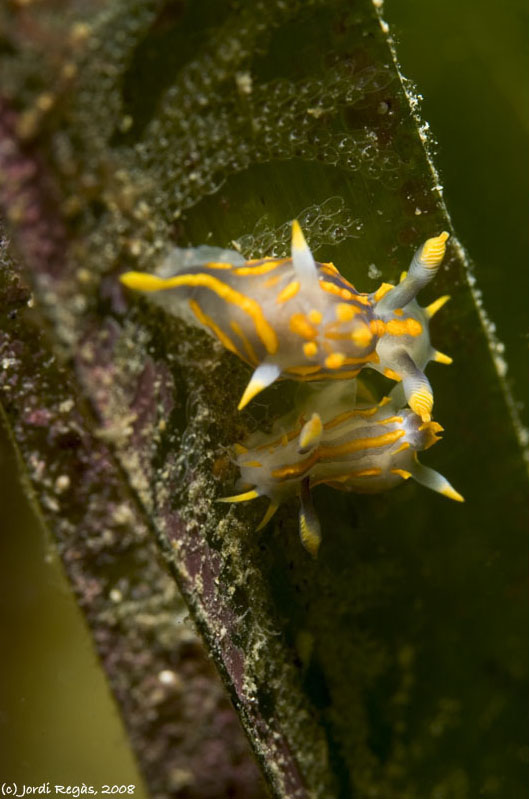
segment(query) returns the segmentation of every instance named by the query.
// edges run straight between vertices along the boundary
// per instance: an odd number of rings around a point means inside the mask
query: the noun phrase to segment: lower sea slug
[[[241,502],[263,496],[269,497],[270,505],[258,529],[268,522],[282,502],[293,496],[300,498],[300,533],[303,544],[314,556],[317,552],[321,538],[319,523],[310,499],[310,488],[323,483],[340,490],[361,493],[377,493],[397,486],[409,478],[453,500],[463,501],[462,497],[441,474],[418,462],[417,453],[431,447],[438,439],[443,428],[435,421],[425,422],[409,408],[399,409],[395,400],[386,397],[376,404],[356,403],[356,381],[325,386],[309,395],[301,409],[290,413],[277,420],[270,434],[255,432],[243,444],[235,445],[236,461],[242,475],[237,486],[242,494],[223,498],[222,502]]]
[[[212,247],[172,249],[155,274],[128,272],[120,276],[121,283],[129,288],[147,293],[170,312],[180,316],[189,314],[231,351],[252,366],[254,372],[238,405],[241,410],[253,397],[280,377],[304,381],[341,380],[355,377],[368,365],[394,380],[401,381],[405,397],[411,408],[425,422],[430,420],[434,395],[423,370],[430,359],[448,364],[452,359],[434,350],[429,341],[428,320],[448,298],[442,297],[427,308],[420,308],[415,299],[417,293],[434,278],[444,257],[448,232],[427,240],[414,255],[407,275],[395,286],[385,283],[374,293],[360,293],[338,271],[332,263],[316,263],[298,224],[295,220],[292,224],[291,258],[264,258],[247,262],[238,252]]]

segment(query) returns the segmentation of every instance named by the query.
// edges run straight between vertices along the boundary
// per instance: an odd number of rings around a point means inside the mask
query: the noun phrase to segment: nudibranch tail
[[[411,468],[411,473],[414,479],[422,485],[450,499],[460,502],[465,502],[464,498],[460,493],[456,491],[446,478],[436,471],[420,463],[415,456],[415,462]]]

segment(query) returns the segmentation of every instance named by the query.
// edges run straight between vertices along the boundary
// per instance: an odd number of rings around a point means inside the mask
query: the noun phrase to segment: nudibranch
[[[443,428],[435,421],[423,422],[420,416],[408,408],[399,409],[394,400],[386,397],[376,404],[355,403],[356,380],[327,386],[310,396],[299,409],[277,420],[271,433],[255,432],[244,443],[235,445],[235,458],[242,475],[236,487],[244,493],[223,498],[221,502],[242,502],[266,495],[271,502],[258,530],[266,525],[282,502],[296,494],[300,500],[300,535],[303,544],[312,555],[316,555],[321,539],[320,525],[311,503],[310,489],[319,484],[325,484],[343,491],[362,493],[377,493],[397,486],[410,478],[452,500],[464,501],[462,497],[442,475],[418,461],[417,453],[429,448],[438,440]]]
[[[254,368],[252,377],[239,403],[240,410],[261,391],[280,377],[305,381],[338,380],[356,377],[364,366],[370,366],[392,379],[402,382],[405,397],[410,407],[425,423],[431,419],[433,392],[423,370],[430,359],[447,364],[452,360],[430,346],[428,320],[449,298],[443,296],[426,308],[421,308],[415,300],[417,293],[433,279],[443,259],[449,234],[445,232],[426,241],[414,255],[408,272],[397,286],[385,282],[374,293],[360,293],[343,277],[332,263],[315,262],[298,223],[292,222],[291,258],[265,258],[247,261],[237,252],[213,247],[172,250],[155,275],[129,271],[119,278],[126,287],[148,293],[168,310],[180,316],[187,311],[225,346]]]

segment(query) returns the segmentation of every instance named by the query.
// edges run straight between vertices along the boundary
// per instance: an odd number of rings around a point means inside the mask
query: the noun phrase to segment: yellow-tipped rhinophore
[[[450,295],[443,295],[429,305],[424,308],[424,311],[428,319],[431,319],[450,299]]]
[[[422,388],[417,391],[413,392],[409,398],[409,405],[412,410],[420,416],[423,422],[430,422],[431,418],[431,413],[433,406],[433,397],[430,391],[425,388]]]
[[[420,257],[421,264],[430,269],[438,267],[443,259],[446,249],[446,242],[449,237],[449,233],[445,231],[440,234],[439,236],[428,239],[423,246]]]

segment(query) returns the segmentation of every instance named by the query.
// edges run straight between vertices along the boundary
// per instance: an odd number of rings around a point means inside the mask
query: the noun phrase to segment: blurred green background
[[[422,112],[438,142],[435,158],[455,228],[475,264],[475,273],[486,311],[506,349],[504,354],[515,399],[519,404],[527,394],[527,318],[529,230],[527,225],[529,152],[528,147],[529,111],[525,54],[529,33],[529,19],[525,5],[519,0],[499,5],[491,0],[480,3],[446,0],[441,5],[417,0],[395,0],[386,3],[385,16],[390,23],[403,73],[413,81],[424,98]],[[3,778],[34,784],[50,779],[69,784],[112,782],[138,785],[136,796],[144,795],[118,718],[83,621],[72,600],[66,581],[44,532],[16,480],[16,459],[2,428],[0,464],[1,473],[0,490],[4,534],[0,544],[0,604],[2,644],[0,738],[0,773]],[[520,414],[527,420],[527,409],[519,405]]]

